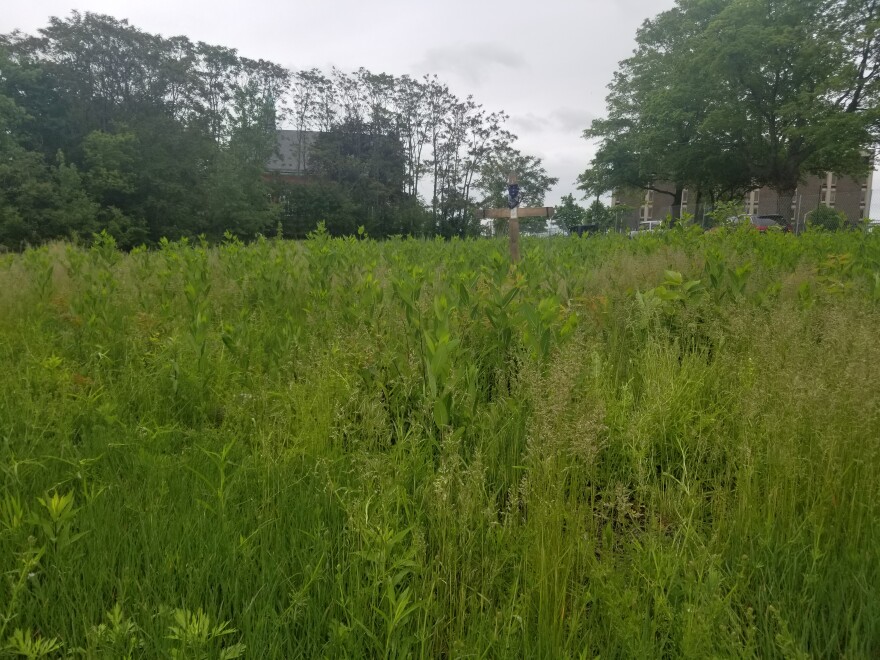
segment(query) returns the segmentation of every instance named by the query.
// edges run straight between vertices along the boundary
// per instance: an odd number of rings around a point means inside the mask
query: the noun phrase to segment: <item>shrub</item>
[[[815,228],[820,228],[829,231],[834,231],[845,228],[848,222],[847,216],[843,212],[837,211],[822,203],[816,210],[808,214],[808,227]]]

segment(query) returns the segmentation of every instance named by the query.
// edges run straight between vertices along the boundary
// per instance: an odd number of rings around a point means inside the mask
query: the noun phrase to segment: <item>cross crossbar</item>
[[[554,211],[554,207],[527,207],[519,208],[521,197],[517,173],[511,172],[508,177],[508,202],[509,208],[500,208],[479,210],[475,213],[478,219],[492,218],[509,220],[509,235],[511,260],[514,264],[519,261],[519,218],[528,217],[551,217]]]
[[[516,218],[533,217],[552,217],[555,211],[555,207],[524,207],[516,209]],[[478,219],[508,219],[512,217],[511,209],[507,208],[493,208],[491,209],[483,209],[477,210],[476,215]]]

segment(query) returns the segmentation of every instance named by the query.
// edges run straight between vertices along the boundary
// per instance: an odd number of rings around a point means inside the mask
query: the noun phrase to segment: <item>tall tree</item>
[[[601,140],[589,179],[609,189],[621,186],[651,188],[661,181],[675,183],[676,198],[685,185],[710,196],[736,196],[748,188],[767,186],[777,190],[782,214],[790,213],[790,197],[805,174],[831,170],[845,174],[860,174],[865,168],[863,152],[876,139],[877,3],[846,0],[679,0],[676,7],[645,23],[637,35],[638,47],[633,57],[622,62],[608,97],[609,117],[596,121],[584,135]]]
[[[706,54],[709,71],[724,79],[731,92],[715,112],[715,125],[738,125],[744,128],[744,145],[755,186],[769,186],[778,193],[780,204],[779,212],[788,218],[794,192],[805,174],[832,171],[845,174],[864,173],[863,151],[872,142],[868,118],[861,103],[866,99],[857,90],[862,82],[853,76],[847,49],[839,42],[841,21],[855,16],[851,2],[849,17],[834,11],[844,7],[822,0],[766,0],[759,2],[733,0],[708,27],[714,48]]]
[[[404,145],[407,175],[406,190],[409,195],[417,197],[425,166],[423,155],[428,139],[427,91],[425,83],[405,75],[397,80],[394,103],[397,109],[396,113],[398,132]]]
[[[671,193],[660,183],[673,184],[672,206],[680,207],[683,188],[690,187],[710,194],[722,192],[733,194],[751,187],[750,176],[740,147],[741,139],[738,127],[731,125],[719,130],[707,130],[707,121],[719,96],[724,94],[722,80],[706,76],[700,54],[706,49],[704,32],[728,0],[710,0],[706,2],[683,0],[678,6],[646,21],[636,34],[637,47],[632,57],[622,61],[610,87],[607,118],[595,120],[584,136],[601,140],[590,169],[581,176],[580,187],[594,196],[618,188],[639,188],[666,195]],[[719,167],[706,167],[707,161]]]
[[[559,205],[557,205],[554,217],[555,222],[566,229],[570,230],[577,226],[583,225],[586,213],[586,210],[576,202],[572,193],[562,197]]]
[[[276,191],[299,214],[294,233],[311,221],[300,214],[325,209],[342,233],[353,223],[366,224],[372,235],[421,232],[464,235],[471,231],[476,179],[487,159],[514,139],[504,127],[506,115],[486,111],[471,98],[459,99],[434,76],[417,80],[359,69],[355,72],[307,70],[293,73],[271,62],[250,59],[225,46],[151,34],[110,16],[74,12],[66,18],[54,18],[33,37],[19,33],[0,35],[0,126],[4,152],[0,240],[17,244],[110,227],[122,246],[196,234],[219,237],[226,228],[248,237],[271,227],[277,208],[270,201],[263,168],[276,143],[275,126],[289,120],[302,136],[299,170],[323,177],[313,194]],[[321,132],[312,163],[305,158],[313,139],[306,131]],[[425,223],[419,195],[429,198],[432,222]]]
[[[489,155],[480,168],[480,176],[475,186],[485,194],[480,204],[485,208],[507,206],[507,186],[508,176],[512,173],[517,174],[520,190],[520,206],[543,206],[545,198],[551,188],[558,183],[558,178],[549,176],[540,158],[523,154],[511,146],[507,145]],[[520,226],[524,231],[535,232],[546,230],[547,222],[545,218],[532,218],[520,219]]]
[[[316,68],[308,70],[298,71],[293,74],[292,97],[293,110],[292,115],[294,128],[299,132],[298,156],[297,169],[302,172],[307,171],[306,147],[307,141],[306,132],[310,130],[330,130],[333,124],[336,112],[331,100],[333,96],[332,88],[333,84],[331,80],[327,78]]]

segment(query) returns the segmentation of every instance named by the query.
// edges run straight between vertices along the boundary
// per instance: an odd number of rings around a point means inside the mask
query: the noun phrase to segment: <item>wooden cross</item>
[[[500,208],[477,210],[477,219],[509,219],[509,238],[511,258],[512,262],[517,263],[520,257],[519,248],[519,217],[552,217],[555,207],[527,207],[519,208],[519,198],[518,179],[516,174],[511,173],[508,178],[509,208]]]

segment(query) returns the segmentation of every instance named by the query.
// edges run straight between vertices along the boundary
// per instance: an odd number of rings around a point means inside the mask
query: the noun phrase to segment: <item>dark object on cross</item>
[[[520,193],[518,184],[514,183],[508,184],[508,206],[512,209],[518,207],[520,202]]]

